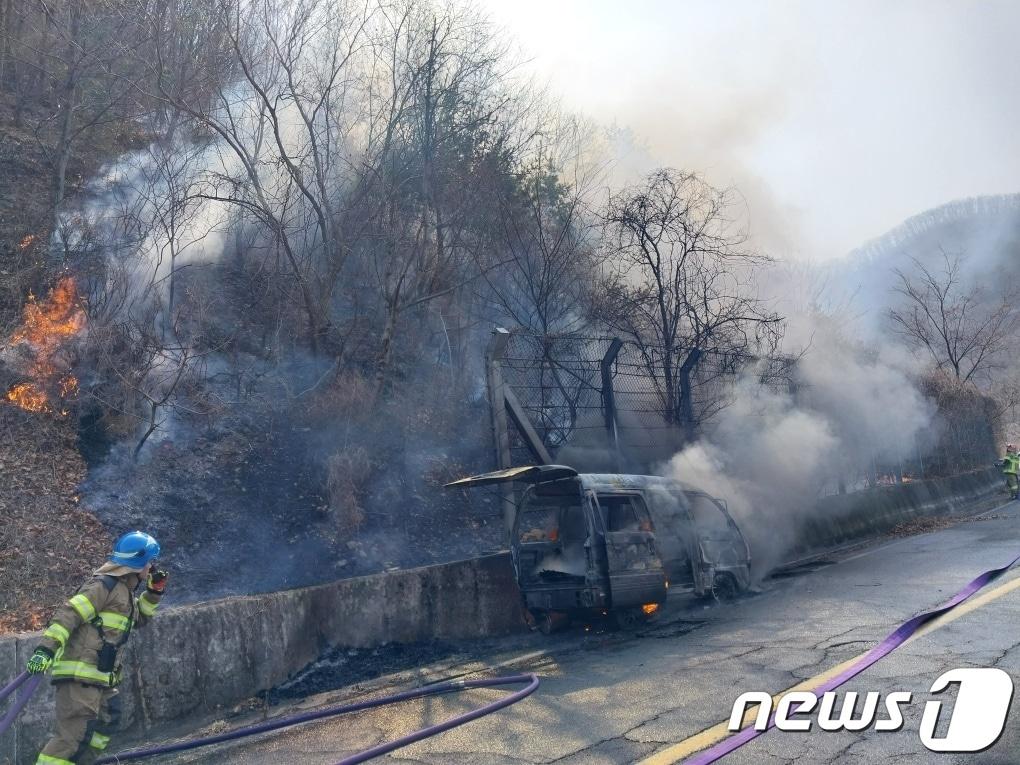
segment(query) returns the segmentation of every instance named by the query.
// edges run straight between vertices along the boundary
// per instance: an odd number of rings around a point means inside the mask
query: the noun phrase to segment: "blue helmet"
[[[130,568],[141,570],[160,554],[160,544],[150,535],[140,531],[135,531],[122,535],[114,545],[113,553],[108,557],[110,562]]]

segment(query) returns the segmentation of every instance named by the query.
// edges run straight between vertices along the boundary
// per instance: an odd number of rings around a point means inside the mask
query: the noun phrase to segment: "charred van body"
[[[498,471],[456,481],[447,486],[464,487],[509,482],[526,487],[518,495],[509,544],[516,576],[527,607],[541,625],[550,625],[554,619],[596,611],[611,611],[624,618],[654,611],[666,598],[667,592],[724,597],[743,591],[750,585],[750,553],[747,543],[727,509],[725,502],[683,482],[649,475],[579,473],[566,466],[544,465]]]

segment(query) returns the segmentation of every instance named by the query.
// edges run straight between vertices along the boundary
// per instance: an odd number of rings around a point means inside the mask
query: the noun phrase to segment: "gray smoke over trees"
[[[935,407],[909,372],[893,359],[882,358],[842,334],[837,323],[817,315],[813,345],[798,358],[789,390],[761,386],[754,367],[747,368],[729,392],[727,403],[701,439],[681,450],[660,469],[665,473],[726,496],[750,541],[756,570],[761,576],[783,560],[796,541],[798,530],[822,496],[874,486],[892,476],[919,475],[919,450],[928,450],[927,433],[935,418]]]
[[[1015,324],[1017,254],[1020,250],[1020,195],[998,195],[957,200],[915,215],[880,238],[870,242],[825,269],[828,294],[854,307],[856,331],[874,344],[892,347],[897,352],[935,369],[922,384],[933,397],[973,413],[972,421],[990,415],[998,442],[1020,435],[1017,414],[1020,341]],[[956,463],[948,448],[940,449],[944,464]],[[892,317],[893,312],[906,320],[906,326]],[[956,373],[953,359],[960,364],[961,374]],[[946,424],[949,432],[959,428]],[[970,374],[973,360],[978,367]],[[957,417],[949,411],[948,421]]]
[[[191,507],[212,507],[200,522],[237,525],[246,490],[277,474],[281,488],[257,493],[237,555],[303,523],[333,561],[367,541],[399,562],[427,562],[447,527],[428,492],[468,466],[488,468],[487,432],[480,426],[480,350],[492,325],[527,321],[551,333],[583,323],[596,260],[590,206],[599,164],[585,160],[587,129],[516,78],[501,39],[472,10],[420,2],[363,4],[316,0],[293,4],[212,2],[175,17],[162,6],[135,3],[133,19],[146,45],[119,51],[138,69],[138,101],[153,105],[142,119],[150,144],[102,170],[83,201],[63,207],[58,244],[78,279],[89,329],[80,342],[81,395],[76,412],[90,427],[87,443],[107,443],[94,458],[93,504],[114,523],[125,522],[124,509],[168,480],[171,462]],[[254,458],[262,461],[260,475],[205,487],[204,475],[237,475]],[[165,523],[167,535],[191,523],[188,512]],[[421,543],[411,539],[431,524],[444,530]],[[473,541],[442,545],[469,555]],[[216,72],[186,62],[190,51]],[[177,458],[183,448],[206,459]]]

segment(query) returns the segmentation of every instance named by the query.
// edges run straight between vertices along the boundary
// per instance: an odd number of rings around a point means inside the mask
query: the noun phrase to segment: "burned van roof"
[[[588,473],[581,473],[577,475],[584,488],[594,490],[630,489],[637,490],[652,488],[659,488],[691,492],[703,491],[694,486],[675,479],[652,475],[632,474]]]
[[[635,474],[580,473],[568,466],[544,464],[514,467],[459,479],[445,484],[445,488],[466,488],[491,484],[516,482],[530,484],[545,484],[568,480],[578,480],[585,489],[606,491],[624,489],[638,490],[659,487],[666,490],[694,492],[701,491],[696,487],[678,480],[659,476]]]

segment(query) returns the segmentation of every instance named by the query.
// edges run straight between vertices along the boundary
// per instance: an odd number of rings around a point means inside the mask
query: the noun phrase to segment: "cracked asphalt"
[[[488,674],[539,673],[543,682],[537,692],[517,705],[376,760],[391,765],[530,765],[534,764],[601,765],[637,762],[728,719],[735,697],[748,690],[779,692],[868,650],[907,618],[942,603],[978,574],[1020,556],[1020,503],[1013,503],[951,527],[921,535],[885,541],[828,557],[825,562],[766,581],[761,592],[727,604],[671,603],[655,623],[634,633],[585,633],[579,629],[549,638],[537,634],[483,645],[472,656],[390,679],[400,689],[448,675],[481,676],[486,666],[499,666]],[[906,724],[899,732],[826,732],[794,733],[771,730],[721,761],[729,765],[803,763],[863,765],[883,761],[905,765],[956,763],[1020,763],[1020,715],[1016,694],[1003,736],[988,750],[973,755],[928,753],[917,735],[925,700],[939,698],[951,709],[952,691],[937,697],[927,692],[940,673],[958,667],[998,667],[1020,678],[1020,587],[936,629],[899,649],[842,687],[842,691],[911,691],[914,701],[903,709]],[[282,763],[325,764],[496,699],[507,691],[477,691],[431,698],[306,725],[237,744],[202,750],[164,762],[263,765]],[[372,695],[361,690],[324,694],[273,710],[273,716]],[[988,591],[1020,576],[1015,569],[984,589]]]

